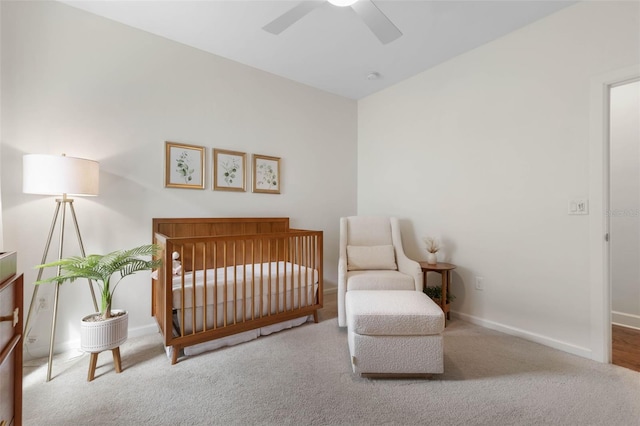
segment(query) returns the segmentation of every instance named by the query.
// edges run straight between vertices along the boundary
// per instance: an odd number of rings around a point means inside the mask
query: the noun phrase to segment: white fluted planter
[[[98,314],[89,315],[83,318],[81,322],[81,349],[86,352],[96,353],[102,351],[116,348],[126,341],[128,336],[128,312],[121,310],[112,310],[112,313],[117,313],[124,312],[124,314],[101,321],[87,321],[87,319],[94,317]]]

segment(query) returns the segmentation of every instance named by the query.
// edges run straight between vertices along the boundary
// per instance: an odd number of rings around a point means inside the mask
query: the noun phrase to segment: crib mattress
[[[318,288],[318,274],[317,270],[286,262],[273,262],[254,265],[246,265],[189,273],[175,277],[173,281],[173,305],[181,332],[188,334],[204,330],[206,316],[206,328],[210,329],[248,321],[259,317],[314,304],[316,292]],[[195,277],[195,288],[192,286]],[[182,302],[184,293],[184,305]]]
[[[272,295],[281,295],[292,290],[297,294],[297,289],[314,288],[318,282],[318,270],[284,261],[266,263],[242,265],[213,269],[194,271],[174,276],[172,285],[173,293],[173,307],[181,310],[183,295],[185,308],[201,307],[205,305],[205,293],[206,295],[206,304],[222,303],[235,300],[257,298]],[[195,290],[193,285],[195,277]]]

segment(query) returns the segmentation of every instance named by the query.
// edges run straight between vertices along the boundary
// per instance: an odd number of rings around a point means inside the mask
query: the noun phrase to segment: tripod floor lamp
[[[62,197],[56,199],[56,206],[48,236],[46,242],[41,263],[46,263],[49,250],[56,227],[59,226],[59,236],[58,259],[62,259],[65,231],[66,211],[70,211],[79,245],[81,255],[85,256],[84,248],[79,229],[72,198],[67,195],[98,195],[99,185],[99,163],[95,161],[65,156],[31,154],[23,156],[23,192],[28,194],[57,195]],[[47,381],[51,380],[52,363],[55,338],[59,291],[60,284],[55,284],[48,364]],[[39,286],[36,284],[31,300],[25,325],[25,337],[30,333],[31,319],[37,297]],[[88,282],[93,300],[95,311],[99,311],[92,282]],[[43,269],[39,269],[37,281],[42,279]],[[56,272],[60,274],[60,269]]]

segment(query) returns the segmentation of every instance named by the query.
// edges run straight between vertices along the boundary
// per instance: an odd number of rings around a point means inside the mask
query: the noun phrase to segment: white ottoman
[[[348,333],[348,343],[352,362],[353,372],[363,375],[423,375],[444,372],[442,333],[445,321],[442,309],[424,293],[416,291],[407,291],[363,290],[361,291],[347,291],[345,299]]]

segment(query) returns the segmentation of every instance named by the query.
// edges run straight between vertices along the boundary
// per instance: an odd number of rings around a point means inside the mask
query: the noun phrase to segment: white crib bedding
[[[265,336],[274,333],[302,325],[307,322],[313,321],[313,315],[303,317],[289,320],[271,325],[225,337],[189,346],[184,348],[183,353],[186,356],[191,356],[218,349],[225,347],[232,346],[254,340],[261,336]],[[170,359],[172,349],[171,347],[167,347],[167,354]]]
[[[206,327],[210,329],[236,323],[241,323],[258,317],[314,304],[316,292],[318,288],[318,272],[314,269],[287,262],[273,262],[254,265],[242,265],[214,270],[210,269],[206,271],[207,285],[204,284],[205,271],[188,272],[184,274],[184,287],[182,275],[173,278],[173,305],[177,322],[182,332],[188,334],[204,330],[202,315],[206,315]],[[194,274],[196,283],[195,292],[192,285]],[[182,294],[184,294],[184,313],[182,302]],[[233,299],[234,287],[237,298]],[[206,305],[204,296],[206,287]],[[225,272],[227,285],[225,287]]]
[[[278,294],[282,296],[285,292],[289,292],[293,289],[296,296],[298,288],[313,288],[317,288],[318,274],[317,270],[288,262],[281,261],[267,263],[242,265],[206,270],[206,304],[220,303],[233,301],[234,287],[237,296],[235,300],[255,298],[266,297],[270,292],[272,296]],[[205,271],[200,270],[173,276],[173,308],[182,309],[182,294],[184,293],[184,308],[200,307],[204,305],[205,284],[204,283]],[[196,284],[194,306],[193,299],[194,292],[192,284],[194,275]],[[183,274],[184,276],[184,292],[183,289]]]

